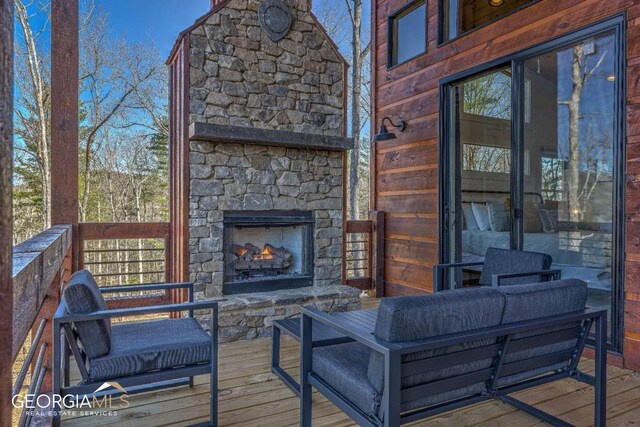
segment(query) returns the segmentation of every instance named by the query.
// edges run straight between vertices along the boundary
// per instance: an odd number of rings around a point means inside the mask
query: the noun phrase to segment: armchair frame
[[[537,270],[528,272],[496,274],[492,276],[491,286],[494,287],[501,286],[501,282],[506,279],[533,276],[539,276],[548,281],[561,279],[561,270],[557,269],[550,269],[546,270]],[[445,272],[455,268],[474,267],[481,266],[485,263],[482,261],[476,262],[462,262],[456,263],[438,264],[433,267],[433,283],[434,291],[436,292],[444,290],[444,283],[446,276]]]
[[[145,392],[184,385],[193,386],[193,376],[210,374],[210,422],[198,425],[217,426],[217,413],[218,399],[217,392],[218,374],[217,370],[218,348],[218,333],[217,329],[218,307],[217,301],[193,302],[193,283],[170,283],[100,287],[102,294],[148,291],[153,290],[189,289],[189,302],[183,303],[121,309],[112,309],[77,315],[68,314],[63,300],[54,314],[53,325],[53,393],[64,396],[69,395],[117,396],[123,393],[117,390],[105,391],[94,393],[98,384],[90,380],[86,367],[86,356],[77,343],[71,323],[83,321],[139,316],[153,314],[177,312],[187,312],[192,318],[195,310],[209,310],[211,314],[210,324],[211,336],[211,355],[209,363],[187,366],[141,374],[109,379],[108,382],[116,382],[127,389],[127,394]],[[69,350],[73,354],[82,378],[82,383],[73,386],[69,385]],[[60,414],[54,414],[52,426],[60,426]],[[52,408],[56,412],[61,408]]]

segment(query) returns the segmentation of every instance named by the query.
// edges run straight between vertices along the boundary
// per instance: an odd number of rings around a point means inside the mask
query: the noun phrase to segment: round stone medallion
[[[282,0],[264,0],[260,5],[258,13],[261,26],[270,39],[275,42],[286,36],[290,29],[292,22],[292,17],[290,9],[287,3]]]

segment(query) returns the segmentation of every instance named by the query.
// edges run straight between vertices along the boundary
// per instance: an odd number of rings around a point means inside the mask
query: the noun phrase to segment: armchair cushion
[[[486,254],[479,281],[481,285],[490,286],[492,279],[492,275],[510,273],[521,273],[544,270],[548,270],[551,266],[552,261],[552,257],[547,254],[527,251],[520,251],[496,248],[488,248]],[[506,279],[500,283],[506,285],[522,284],[539,282],[544,279],[539,276],[527,276],[523,277]]]
[[[381,400],[381,394],[376,390],[367,377],[367,364],[371,352],[365,345],[356,342],[320,347],[313,350],[312,361],[313,372],[341,394],[347,398],[366,414],[373,418],[377,416]]]
[[[80,270],[72,275],[68,284],[63,293],[63,299],[67,309],[70,314],[86,314],[100,311],[107,310],[107,305],[91,273],[85,270]],[[74,326],[81,344],[86,354],[89,358],[93,358],[103,356],[109,352],[111,344],[111,326],[109,318],[101,320],[96,320],[80,322],[75,322]]]
[[[111,349],[109,354],[89,360],[89,375],[92,380],[102,380],[166,369],[209,362],[211,355],[211,337],[207,334],[196,320],[192,318],[182,318],[180,319],[165,319],[145,322],[116,324],[112,327],[111,340]]]
[[[381,302],[376,323],[375,336],[390,342],[411,341],[499,325],[501,321],[504,305],[504,295],[495,289],[484,288],[452,290],[424,296],[391,298],[385,299]],[[490,367],[492,359],[478,360],[441,371],[432,371],[427,374],[423,373],[402,378],[402,387],[408,387]],[[494,343],[495,339],[478,341],[461,345],[404,355],[402,361],[413,361]],[[455,390],[412,402],[403,402],[403,411],[457,397],[460,394],[484,390],[484,383],[479,383],[465,390]],[[372,351],[367,372],[370,381],[379,392],[383,393],[384,381],[384,360],[381,354]]]

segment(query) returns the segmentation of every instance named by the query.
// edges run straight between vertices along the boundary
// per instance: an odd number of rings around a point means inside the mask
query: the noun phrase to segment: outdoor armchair
[[[98,287],[93,277],[88,271],[82,270],[73,274],[63,293],[63,297],[54,317],[53,381],[54,392],[61,395],[96,396],[129,394],[180,385],[192,385],[194,375],[210,374],[210,422],[204,425],[217,426],[217,305],[215,301],[193,302],[193,287],[192,283]],[[189,303],[109,310],[102,294],[179,289],[189,289]],[[183,317],[112,324],[112,318],[143,316],[154,314],[187,312],[189,316]],[[67,349],[71,351],[83,380],[78,384],[69,385]],[[193,316],[194,310],[210,310],[210,336]],[[55,416],[53,425],[59,425],[60,417]]]
[[[433,283],[435,291],[444,290],[447,274],[454,269],[469,268],[480,269],[479,286],[496,286],[535,283],[550,280],[561,280],[561,271],[556,269],[551,269],[552,257],[543,253],[496,248],[488,248],[485,255],[484,261],[474,262],[466,262],[436,265],[433,269],[434,279]]]
[[[606,418],[606,310],[585,308],[587,291],[586,283],[575,279],[526,285],[453,290],[425,296],[389,298],[381,301],[374,334],[366,333],[338,316],[323,313],[313,308],[302,308],[301,394],[301,426],[311,427],[312,411],[312,386],[362,426],[397,426],[491,399],[499,400],[553,425],[566,426],[564,421],[511,397],[512,393],[564,378],[572,378],[595,386],[594,425],[604,427]],[[320,322],[351,338],[354,342],[321,347],[314,347],[312,322]],[[595,376],[579,371],[578,363],[591,329],[595,324]]]

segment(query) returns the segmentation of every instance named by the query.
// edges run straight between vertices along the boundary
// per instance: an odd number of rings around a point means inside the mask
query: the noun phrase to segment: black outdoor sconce
[[[399,121],[398,124],[394,124],[389,117],[383,117],[381,125],[379,132],[374,136],[373,141],[376,142],[381,141],[392,140],[397,138],[395,133],[389,132],[385,124],[385,119],[394,127],[400,132],[403,132],[406,126],[406,122],[402,120]]]

